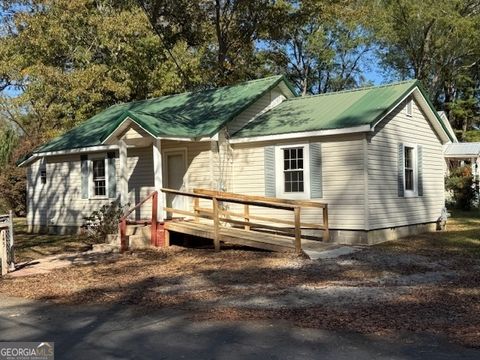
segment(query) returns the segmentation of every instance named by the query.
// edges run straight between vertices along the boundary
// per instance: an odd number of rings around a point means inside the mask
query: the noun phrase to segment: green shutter
[[[89,193],[89,172],[88,159],[88,155],[82,155],[80,156],[81,166],[81,198],[84,199],[88,199]]]
[[[270,197],[276,197],[276,191],[275,168],[275,146],[266,146],[264,149],[264,160],[265,182],[265,196]]]
[[[311,143],[309,146],[309,152],[310,160],[309,158],[310,172],[310,197],[313,199],[322,198],[322,164],[321,143]]]
[[[423,196],[423,149],[422,145],[418,145],[417,148],[417,177],[418,185],[417,183],[418,191],[418,196]]]
[[[108,197],[111,198],[116,198],[116,171],[115,156],[115,152],[109,152],[108,154],[107,152],[108,180]]]
[[[398,165],[397,174],[398,192],[398,196],[400,197],[404,197],[404,148],[402,143],[398,143]]]

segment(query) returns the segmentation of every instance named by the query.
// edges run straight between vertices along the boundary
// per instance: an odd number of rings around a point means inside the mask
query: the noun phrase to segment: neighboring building
[[[306,97],[296,97],[290,86],[281,75],[212,90],[174,95],[113,106],[35,151],[22,165],[28,166],[28,224],[31,232],[49,228],[58,231],[74,230],[83,224],[83,217],[119,196],[123,202],[138,203],[152,191],[165,187],[178,189],[209,188],[239,193],[297,199],[310,199],[328,203],[331,241],[346,243],[371,243],[388,240],[422,231],[433,230],[444,206],[444,145],[454,141],[449,129],[433,107],[417,81],[412,81]],[[160,200],[186,209],[192,204],[179,196]],[[149,205],[145,205],[134,215],[139,219],[150,216]],[[313,210],[305,214],[309,222],[315,222],[321,214]]]
[[[471,169],[475,189],[478,197],[480,193],[480,142],[472,143],[460,143],[456,142],[445,145],[444,154],[447,166],[446,169],[447,174],[453,169],[462,166],[469,166]],[[451,198],[454,195],[451,193],[446,195]]]

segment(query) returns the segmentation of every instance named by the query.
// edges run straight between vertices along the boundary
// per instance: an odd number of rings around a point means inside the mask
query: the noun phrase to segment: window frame
[[[403,153],[403,162],[402,166],[403,176],[403,181],[404,197],[418,197],[418,162],[417,164],[418,158],[418,145],[410,143],[403,143],[402,149]],[[406,148],[412,148],[412,158],[413,186],[413,190],[406,189],[406,164],[405,166],[406,158]]]
[[[105,199],[109,199],[109,188],[108,163],[108,159],[106,154],[99,155],[89,156],[88,163],[89,161],[89,195],[90,193],[89,199],[94,199],[98,200]],[[105,177],[105,195],[95,195],[95,189],[94,174],[93,169],[94,171],[93,165],[94,161],[100,161],[102,160],[104,161]]]
[[[47,164],[45,158],[43,158],[40,163],[39,168],[40,185],[45,185],[47,182]]]
[[[409,117],[413,117],[413,99],[411,98],[410,97],[407,101],[405,109],[405,114]]]
[[[276,196],[280,198],[291,199],[310,199],[310,162],[309,143],[296,143],[298,144],[279,145],[275,146],[275,162]],[[303,184],[304,192],[285,192],[285,187],[284,154],[284,149],[289,149],[292,148],[303,148]]]

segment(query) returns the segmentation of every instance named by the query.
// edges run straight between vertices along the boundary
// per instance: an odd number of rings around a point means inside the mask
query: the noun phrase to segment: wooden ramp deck
[[[295,251],[295,238],[292,237],[264,232],[244,230],[237,228],[229,228],[223,227],[219,230],[218,237],[220,242],[228,243],[261,249],[279,252],[291,252]],[[164,225],[165,230],[197,237],[214,240],[215,236],[214,226],[209,224],[196,223],[191,221],[167,221]],[[314,240],[302,239],[301,243],[303,251],[308,255],[312,253],[316,253],[335,248],[338,245],[324,243],[320,241]]]
[[[204,189],[196,189],[192,192],[186,192],[168,189],[161,190],[168,195],[193,197],[192,211],[164,207],[165,211],[170,214],[179,214],[185,217],[174,221],[166,221],[164,225],[165,237],[165,244],[169,244],[170,231],[213,240],[216,251],[220,250],[220,243],[223,242],[280,252],[294,251],[300,253],[324,251],[335,246],[324,242],[306,239],[302,235],[302,230],[309,229],[320,230],[323,234],[322,239],[328,241],[328,211],[327,204],[310,201],[299,201],[256,196],[251,196]],[[301,221],[301,210],[305,207],[313,207],[322,209],[321,223],[306,223]],[[251,208],[267,208],[286,212],[287,217],[268,217],[256,214]],[[243,212],[229,210],[228,203],[243,206]],[[211,201],[212,207],[200,207],[200,199]],[[288,220],[288,214],[292,215],[292,220]]]

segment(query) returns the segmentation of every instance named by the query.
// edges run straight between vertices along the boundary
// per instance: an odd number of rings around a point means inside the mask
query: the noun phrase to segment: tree
[[[373,44],[371,35],[363,24],[366,17],[365,8],[356,2],[334,1],[304,1],[300,3],[293,1],[282,2],[283,12],[277,14],[278,20],[283,26],[271,28],[265,39],[265,56],[276,71],[285,72],[304,96],[308,93],[320,93],[356,87],[364,82],[362,74],[362,62],[370,51]]]
[[[454,124],[466,123],[456,115],[464,116],[466,112],[457,110],[462,106],[472,109],[471,99],[466,103],[462,102],[467,93],[464,85],[467,77],[473,83],[472,90],[480,85],[478,74],[480,55],[480,2],[472,0],[428,0],[424,1],[408,0],[370,0],[372,17],[375,21],[371,23],[382,46],[381,58],[385,68],[401,79],[414,78],[421,80],[438,108],[446,111]]]
[[[0,211],[4,211],[11,209],[19,216],[24,216],[26,213],[26,182],[25,169],[17,167],[15,162],[22,153],[31,147],[27,140],[22,140],[18,135],[14,128],[10,123],[0,120],[0,167],[2,170],[0,173]]]
[[[86,0],[46,0],[14,3],[3,1],[3,7],[10,9],[1,29],[0,46],[0,84],[4,88],[13,86],[21,90],[20,96],[10,99],[5,107],[12,113],[22,114],[16,119],[29,135],[44,140],[70,128],[104,108],[117,102],[128,101],[184,90],[186,85],[173,69],[174,65],[168,57],[158,36],[152,31],[142,10],[132,1],[115,2]],[[180,41],[171,49],[186,67],[196,67],[196,59]]]
[[[14,150],[19,141],[18,136],[14,129],[6,123],[3,123],[3,125],[0,125],[0,167],[2,168],[6,165],[10,163],[13,156]]]
[[[139,0],[149,19],[152,26],[167,48],[172,47],[177,41],[183,41],[201,55],[201,71],[204,76],[202,80],[203,87],[222,86],[257,77],[268,73],[258,61],[256,49],[256,42],[259,38],[260,34],[267,25],[272,23],[272,16],[275,2],[271,0],[235,0],[185,1]],[[178,70],[190,87],[195,87],[190,78],[192,74],[187,71],[181,62],[176,61]]]

